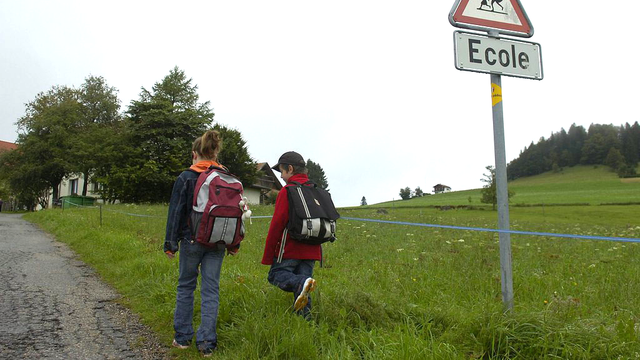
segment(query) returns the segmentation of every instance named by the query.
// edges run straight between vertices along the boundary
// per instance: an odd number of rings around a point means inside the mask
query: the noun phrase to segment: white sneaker
[[[175,339],[173,339],[172,346],[181,349],[188,349],[189,347],[188,343],[187,345],[178,343]]]
[[[316,286],[316,281],[312,278],[308,278],[305,282],[301,293],[296,299],[294,305],[294,311],[298,311],[304,308],[307,304],[309,299],[308,297],[311,292],[315,290]]]

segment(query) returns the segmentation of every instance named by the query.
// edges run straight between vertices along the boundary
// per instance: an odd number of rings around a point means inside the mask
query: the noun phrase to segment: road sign
[[[533,27],[524,10],[519,0],[456,0],[456,1],[449,15],[449,20],[452,25],[457,27],[490,32],[495,31],[501,34],[523,37],[531,37],[534,31]]]
[[[543,79],[542,57],[540,44],[524,41],[492,37],[484,35],[459,31],[454,31],[455,65],[458,70],[478,72],[539,80]]]

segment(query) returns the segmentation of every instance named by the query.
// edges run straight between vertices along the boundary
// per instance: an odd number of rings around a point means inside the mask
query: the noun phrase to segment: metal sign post
[[[498,211],[498,229],[510,231],[509,216],[509,202],[507,180],[504,124],[501,75],[541,80],[543,76],[540,44],[498,37],[502,34],[530,38],[533,34],[533,27],[519,0],[497,1],[488,2],[484,0],[456,0],[449,16],[450,23],[457,27],[488,32],[488,35],[460,32],[454,32],[454,51],[457,70],[491,73],[492,108],[493,118],[495,165],[495,176]],[[509,233],[499,232],[502,298],[506,310],[511,310],[514,305],[511,246]]]
[[[494,142],[495,162],[495,175],[497,197],[498,215],[498,224],[499,230],[510,230],[509,213],[509,205],[507,181],[506,160],[504,126],[502,92],[501,75],[491,74],[492,107],[493,117]],[[499,233],[500,260],[502,297],[506,310],[512,310],[514,303],[511,246],[509,233]]]

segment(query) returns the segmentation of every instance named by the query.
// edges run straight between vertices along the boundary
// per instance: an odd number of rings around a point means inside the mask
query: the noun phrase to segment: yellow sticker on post
[[[501,87],[494,83],[491,84],[492,88],[492,106],[494,106],[501,102],[502,102],[502,94]]]

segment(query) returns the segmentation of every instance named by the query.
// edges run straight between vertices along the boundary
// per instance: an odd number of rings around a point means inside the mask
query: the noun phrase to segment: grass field
[[[628,179],[621,179],[606,166],[577,166],[566,168],[559,173],[549,172],[535,176],[518,179],[509,183],[509,189],[516,193],[511,200],[511,205],[560,204],[582,204],[599,205],[605,203],[626,203],[631,202],[640,203],[640,178]],[[461,205],[482,206],[480,189],[438,194],[404,201],[400,200],[373,205],[375,207],[395,207],[449,205]]]
[[[640,244],[524,236],[512,236],[515,308],[505,315],[501,298],[499,251],[496,234],[376,224],[340,220],[337,242],[324,246],[325,268],[316,267],[315,275],[319,286],[314,295],[313,321],[308,322],[291,313],[292,296],[266,283],[267,267],[259,264],[268,227],[268,219],[254,219],[238,256],[225,258],[221,280],[221,304],[218,327],[220,359],[640,359]],[[47,210],[25,216],[65,242],[122,294],[122,302],[139,314],[144,322],[157,332],[164,343],[169,344],[173,335],[172,322],[178,271],[177,261],[169,261],[162,252],[166,206],[106,206],[101,228],[98,209]],[[511,209],[512,229],[519,230],[640,238],[640,205],[614,206],[588,206],[515,207]],[[386,215],[374,207],[341,210],[342,216],[489,228],[496,228],[497,212],[482,209],[441,211],[430,207],[406,208],[386,206]],[[176,359],[200,358],[194,347],[188,351],[170,350]],[[271,215],[273,207],[256,207],[255,215]],[[113,211],[150,215],[158,218],[134,217]],[[602,202],[616,202],[595,194]],[[579,202],[566,195],[567,203]]]

